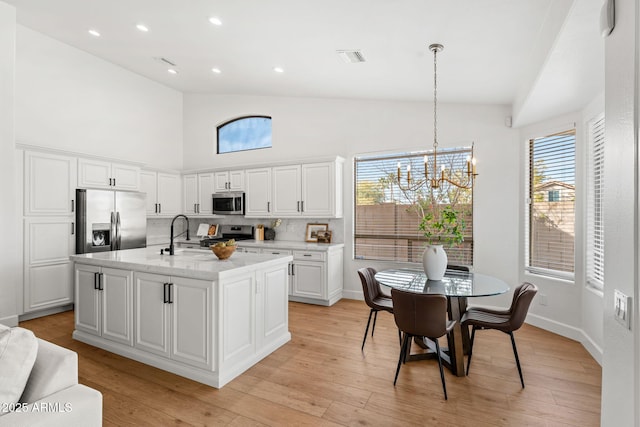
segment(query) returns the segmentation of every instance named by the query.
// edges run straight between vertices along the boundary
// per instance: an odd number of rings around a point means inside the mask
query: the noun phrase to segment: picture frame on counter
[[[328,231],[328,224],[308,223],[306,230],[305,241],[307,242],[318,243],[318,232],[324,232]]]
[[[317,234],[317,242],[320,243],[331,243],[332,236],[332,232],[328,230],[324,231],[318,231]]]

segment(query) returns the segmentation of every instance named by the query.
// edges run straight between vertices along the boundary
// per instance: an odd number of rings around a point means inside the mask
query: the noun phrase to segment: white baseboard
[[[6,326],[13,327],[18,325],[18,316],[17,314],[15,315],[8,316],[2,317],[0,317],[0,324],[2,324]]]
[[[364,300],[364,297],[362,291],[343,290],[342,293],[342,297],[346,299],[359,300]]]

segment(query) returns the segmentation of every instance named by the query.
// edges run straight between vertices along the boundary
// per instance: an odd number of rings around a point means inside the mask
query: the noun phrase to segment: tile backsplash
[[[276,236],[275,240],[304,241],[305,239],[306,228],[308,223],[328,223],[328,228],[332,233],[332,242],[337,243],[344,243],[344,219],[293,219],[283,218],[279,227],[276,228]],[[195,238],[195,233],[201,223],[214,224],[219,224],[250,225],[255,226],[262,223],[265,227],[272,228],[273,219],[247,219],[243,217],[221,217],[208,218],[193,217],[189,218],[189,227],[192,238]],[[171,218],[147,218],[147,245],[161,244],[168,243],[170,239],[170,232]],[[185,223],[183,218],[178,218],[174,224],[174,234],[177,235],[186,231]]]

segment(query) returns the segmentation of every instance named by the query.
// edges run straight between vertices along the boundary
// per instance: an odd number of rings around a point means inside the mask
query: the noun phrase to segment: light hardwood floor
[[[470,376],[459,378],[445,371],[449,400],[444,401],[436,360],[410,362],[402,367],[396,388],[393,381],[399,349],[397,331],[391,315],[379,312],[374,338],[368,337],[364,353],[359,350],[369,310],[363,301],[342,300],[330,308],[290,302],[290,329],[293,340],[219,390],[72,340],[73,312],[68,312],[20,323],[38,336],[78,352],[80,382],[101,391],[103,395],[104,425],[180,425],[283,426],[288,425],[475,426],[598,426],[600,417],[601,369],[579,343],[526,324],[515,334],[527,388],[521,389],[508,335],[494,331],[478,331]]]

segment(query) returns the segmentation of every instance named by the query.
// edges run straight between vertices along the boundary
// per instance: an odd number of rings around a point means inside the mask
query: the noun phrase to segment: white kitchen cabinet
[[[289,165],[272,168],[272,208],[271,212],[272,216],[281,217],[289,217],[302,215],[301,206],[301,165]]]
[[[213,216],[213,208],[212,195],[215,191],[214,189],[215,183],[213,171],[208,173],[189,174],[183,175],[184,199],[183,210],[185,214],[192,216],[194,215],[209,216]]]
[[[75,193],[77,174],[77,159],[73,157],[27,150],[24,154],[24,184],[25,188],[24,201],[24,215],[73,215],[75,207]]]
[[[343,215],[343,165],[342,161],[329,162],[306,164],[301,165],[301,212],[304,217],[320,217],[341,218]]]
[[[239,191],[244,191],[245,188],[244,183],[244,177],[245,173],[244,170],[235,170],[231,171],[218,171],[214,173],[214,191],[215,193]]]
[[[254,274],[243,274],[221,282],[221,292],[223,305],[225,309],[222,321],[222,329],[223,339],[220,363],[221,369],[229,369],[256,354],[273,345],[288,331],[288,299],[287,295],[288,271],[286,264],[257,270]]]
[[[279,266],[261,270],[256,272],[256,293],[257,297],[256,316],[256,326],[257,346],[258,350],[270,346],[278,341],[278,339],[288,332],[288,286],[283,286],[283,284],[288,282],[288,272],[286,266]]]
[[[132,271],[80,264],[76,264],[74,268],[76,301],[75,310],[75,317],[76,329],[116,342],[128,345],[133,345],[133,275]]]
[[[75,226],[72,218],[60,216],[61,217],[32,217],[24,219],[24,275],[23,312],[31,312],[61,306],[73,303],[72,266],[68,256],[74,252],[75,242],[74,230]]]
[[[174,216],[181,213],[181,190],[182,192],[181,177],[179,174],[142,170],[140,173],[140,191],[147,193],[146,202],[146,208],[147,216]]]
[[[343,161],[340,157],[334,161],[286,165],[260,169],[250,169],[246,171],[246,216],[256,218],[267,218],[271,217],[284,218],[300,217],[305,218],[339,218],[343,216]]]
[[[342,297],[343,281],[343,246],[336,246],[324,251],[294,250],[293,255],[294,259],[290,270],[292,282],[289,299],[294,301],[327,305],[332,305]]]
[[[135,347],[139,349],[197,367],[211,369],[213,365],[213,335],[215,328],[211,318],[215,299],[213,288],[213,282],[147,273],[136,272],[134,289],[135,307]]]
[[[140,186],[140,168],[137,166],[92,159],[86,159],[80,158],[78,161],[78,186],[84,188],[96,188],[137,191]]]
[[[289,300],[300,302],[323,305],[332,305],[342,298],[343,282],[343,260],[344,248],[342,244],[332,244],[328,245],[299,242],[276,241],[272,242],[240,241],[238,250],[243,252],[285,255],[293,255],[293,261],[289,267]]]
[[[271,177],[272,173],[271,168],[260,168],[256,169],[250,169],[245,171],[246,186],[245,203],[245,217],[262,218],[266,218],[271,216]]]

